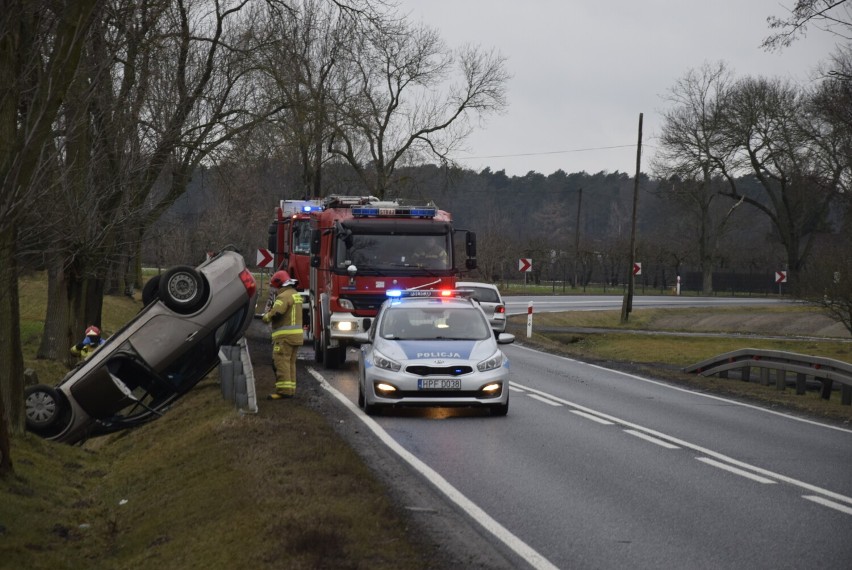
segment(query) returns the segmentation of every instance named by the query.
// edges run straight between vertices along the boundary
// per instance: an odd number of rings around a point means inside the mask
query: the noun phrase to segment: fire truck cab
[[[281,200],[275,211],[275,218],[268,230],[268,249],[274,255],[273,264],[274,270],[286,270],[291,277],[298,280],[298,289],[303,290],[308,287],[309,279],[309,264],[311,229],[311,214],[323,210],[322,200]]]
[[[409,205],[396,201],[382,201],[372,196],[330,196],[323,201],[322,209],[311,213],[310,254],[310,321],[316,361],[328,368],[336,368],[345,361],[347,347],[355,344],[354,336],[368,330],[389,289],[428,289],[453,288],[460,272],[456,262],[455,236],[458,232],[464,236],[465,269],[476,269],[476,238],[473,232],[454,228],[450,214],[431,203],[424,205]]]

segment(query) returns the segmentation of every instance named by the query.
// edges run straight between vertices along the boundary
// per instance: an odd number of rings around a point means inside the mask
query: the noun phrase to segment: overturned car
[[[212,257],[196,268],[185,266],[174,267],[149,281],[143,292],[144,308],[86,360],[82,361],[54,387],[42,384],[27,387],[25,393],[26,426],[29,430],[47,439],[73,444],[92,436],[101,435],[140,425],[160,416],[169,405],[192,388],[217,366],[220,346],[236,344],[253,320],[257,299],[256,283],[242,256],[226,249]]]

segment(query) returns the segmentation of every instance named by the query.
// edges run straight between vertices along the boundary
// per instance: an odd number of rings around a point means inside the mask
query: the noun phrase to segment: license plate
[[[446,379],[427,378],[423,379],[418,379],[418,390],[461,390],[461,379]]]

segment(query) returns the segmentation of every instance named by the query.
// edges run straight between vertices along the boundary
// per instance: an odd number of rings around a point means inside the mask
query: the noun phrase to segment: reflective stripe
[[[286,327],[282,327],[276,330],[271,333],[272,338],[281,337],[279,336],[298,334],[303,334],[303,330],[301,326],[292,327],[288,326]]]

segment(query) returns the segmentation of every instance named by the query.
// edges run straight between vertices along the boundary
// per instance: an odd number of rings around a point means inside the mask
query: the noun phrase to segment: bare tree
[[[738,81],[731,95],[730,112],[725,115],[727,143],[735,148],[760,184],[763,197],[749,196],[740,192],[731,170],[723,172],[729,183],[724,195],[757,208],[770,219],[778,240],[785,247],[790,280],[794,286],[800,270],[811,249],[815,232],[824,228],[829,207],[839,194],[841,180],[846,174],[836,155],[826,154],[827,144],[823,139],[834,140],[839,134],[833,125],[827,124],[811,112],[809,95],[789,83],[777,79],[748,78]]]
[[[671,183],[662,186],[666,195],[683,204],[688,216],[692,219],[697,249],[697,256],[703,277],[702,291],[706,296],[713,293],[712,276],[719,239],[725,232],[732,214],[741,201],[730,207],[722,207],[717,178],[726,171],[737,169],[735,149],[724,136],[725,115],[730,104],[732,75],[724,63],[706,64],[697,70],[691,70],[670,89],[668,100],[675,106],[664,113],[664,122],[660,139],[660,150],[652,164],[657,177],[668,179]]]
[[[69,1],[60,3],[12,0],[4,2],[0,21],[0,146],[0,291],[0,389],[0,477],[12,472],[9,436],[24,430],[23,398],[23,358],[20,338],[17,261],[17,234],[21,217],[29,208],[38,192],[31,192],[39,171],[43,148],[50,138],[52,125],[78,64],[82,42],[98,2],[94,0]]]
[[[473,121],[503,109],[506,105],[505,85],[509,77],[503,56],[468,45],[455,52],[448,50],[436,31],[427,27],[413,27],[401,20],[387,20],[380,26],[376,25],[365,29],[343,65],[355,70],[354,77],[345,76],[345,83],[335,90],[334,141],[328,150],[347,162],[376,196],[385,197],[397,166],[433,158],[443,162],[448,161],[470,132]]]
[[[245,0],[221,1],[210,6],[206,2],[153,0],[144,4],[115,0],[105,10],[87,46],[87,66],[79,84],[88,86],[68,109],[65,135],[58,153],[61,172],[58,196],[74,215],[69,217],[71,228],[55,242],[60,245],[50,275],[60,279],[69,300],[67,311],[49,311],[45,328],[54,336],[43,343],[43,357],[61,357],[76,334],[88,323],[99,324],[105,280],[111,271],[124,276],[145,232],[183,193],[202,160],[279,109],[257,87],[258,80],[251,53],[263,39],[255,34],[259,8]],[[58,346],[59,355],[49,353]],[[193,260],[202,259],[203,250]]]
[[[796,0],[795,4],[786,17],[771,16],[766,19],[770,29],[777,31],[768,36],[762,43],[762,47],[769,50],[789,47],[796,39],[806,34],[808,25],[830,32],[847,41],[852,41],[852,2],[845,0]]]

